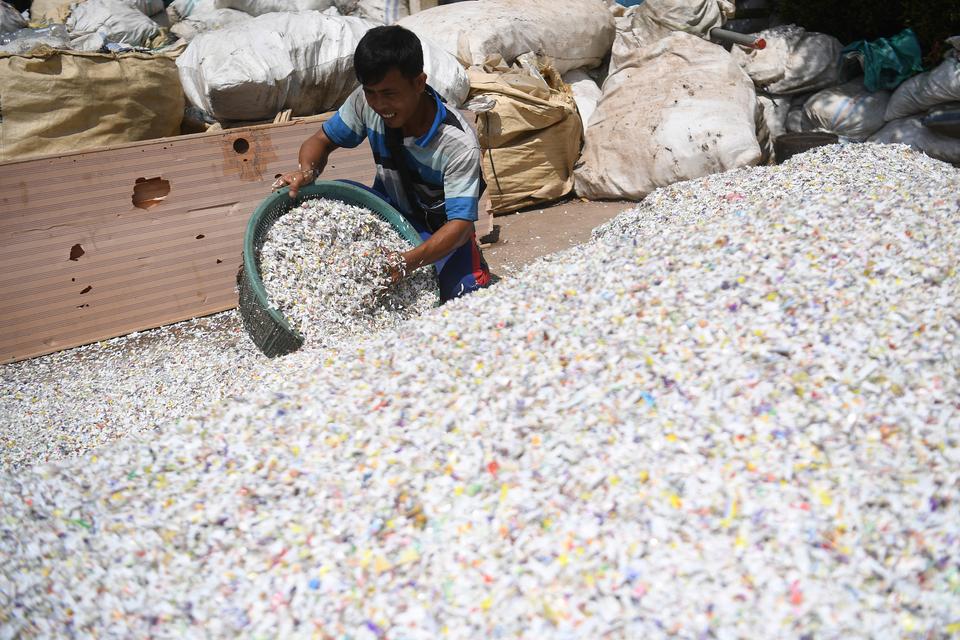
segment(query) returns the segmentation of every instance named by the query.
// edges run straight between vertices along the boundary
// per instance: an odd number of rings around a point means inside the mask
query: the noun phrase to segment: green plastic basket
[[[261,278],[259,255],[268,231],[279,218],[307,200],[321,198],[332,199],[370,210],[392,226],[400,235],[415,247],[422,243],[420,236],[408,221],[394,208],[368,191],[346,183],[331,181],[318,181],[300,189],[297,198],[289,198],[289,188],[281,189],[266,197],[250,217],[245,234],[243,248],[243,265],[238,275],[239,306],[245,329],[260,351],[270,358],[294,352],[303,345],[304,337],[291,326],[282,313],[270,305]],[[439,287],[436,291],[436,305],[440,304]]]

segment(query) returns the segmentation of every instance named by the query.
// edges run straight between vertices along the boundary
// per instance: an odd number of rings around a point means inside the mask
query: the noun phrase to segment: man
[[[290,186],[290,195],[295,198],[299,187],[312,183],[325,167],[330,153],[338,147],[354,148],[368,138],[378,169],[372,191],[398,209],[414,226],[425,242],[401,255],[400,268],[391,274],[394,281],[424,265],[436,264],[443,302],[490,284],[490,273],[476,242],[474,224],[482,185],[479,144],[473,131],[456,109],[449,108],[426,81],[421,43],[414,33],[398,26],[377,27],[366,33],[357,46],[354,59],[356,75],[361,85],[330,120],[301,146],[299,153],[300,171],[282,176],[277,184]]]

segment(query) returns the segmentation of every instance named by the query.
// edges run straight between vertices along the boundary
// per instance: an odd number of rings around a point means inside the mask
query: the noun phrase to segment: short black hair
[[[405,78],[412,79],[423,73],[423,52],[420,40],[413,32],[398,25],[376,27],[367,31],[360,41],[355,51],[354,62],[356,77],[361,84],[377,84],[393,68],[398,69]]]

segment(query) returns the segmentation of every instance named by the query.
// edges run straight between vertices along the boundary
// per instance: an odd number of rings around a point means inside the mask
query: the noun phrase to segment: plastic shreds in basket
[[[304,343],[304,336],[292,327],[285,316],[270,304],[261,276],[260,252],[270,229],[277,220],[306,201],[319,198],[325,198],[368,209],[389,224],[412,246],[418,246],[422,241],[417,232],[401,214],[388,204],[367,191],[345,183],[329,181],[319,181],[299,190],[297,198],[290,198],[288,188],[282,189],[265,198],[252,215],[245,232],[242,269],[238,276],[239,306],[245,329],[261,352],[268,357],[275,357],[297,351]],[[436,289],[436,305],[441,301]]]

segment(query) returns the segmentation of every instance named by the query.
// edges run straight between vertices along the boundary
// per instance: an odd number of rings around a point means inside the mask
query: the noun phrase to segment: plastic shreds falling
[[[960,406],[958,171],[900,146],[863,145],[817,149],[779,166],[744,170],[674,185],[599,230],[594,241],[537,263],[516,278],[443,307],[330,360],[304,359],[289,382],[219,405],[204,417],[166,425],[147,439],[125,439],[79,459],[8,474],[0,480],[0,618],[4,635],[307,636],[363,638],[942,637],[958,632],[960,541]]]
[[[393,286],[389,283],[390,252],[404,252],[411,246],[386,222],[370,211],[333,200],[315,199],[306,202],[280,218],[268,232],[260,257],[261,276],[271,304],[283,313],[311,345],[330,346],[350,336],[378,331],[401,320],[424,312],[436,304],[436,277],[432,268],[420,269]]]

